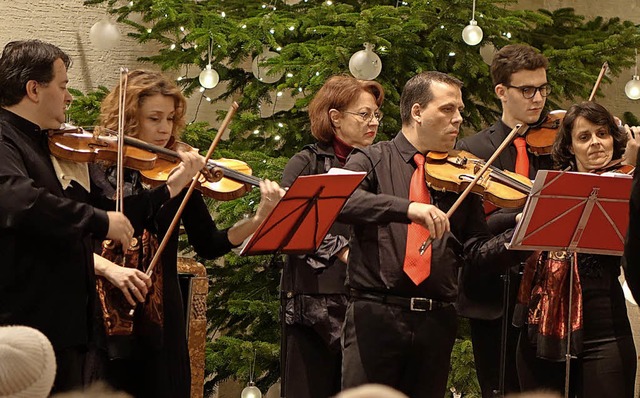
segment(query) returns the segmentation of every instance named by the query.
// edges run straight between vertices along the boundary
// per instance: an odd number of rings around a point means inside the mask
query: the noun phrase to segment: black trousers
[[[417,312],[387,304],[358,299],[350,302],[347,309],[342,342],[343,347],[342,380],[343,389],[354,387],[368,383],[377,383],[390,386],[403,392],[412,398],[441,398],[445,396],[451,354],[457,331],[457,315],[453,306],[430,311]]]
[[[571,359],[569,396],[580,398],[633,398],[637,361],[635,348],[632,336],[628,335],[601,341],[584,341],[583,346],[583,352],[575,359]],[[542,359],[536,357],[535,347],[531,345],[526,337],[526,329],[524,329],[518,343],[517,366],[521,386],[523,391],[527,391],[543,389],[564,393],[565,379],[565,362],[554,362]]]
[[[491,398],[495,396],[494,391],[499,391],[502,330],[503,317],[493,320],[486,320],[470,319],[471,333],[476,372],[481,389],[483,398]],[[506,339],[506,356],[504,380],[505,394],[520,392],[517,369],[514,365],[516,361],[517,346],[520,329],[513,326],[509,322]]]
[[[334,396],[340,391],[341,373],[341,354],[339,350],[331,350],[317,332],[310,327],[299,324],[287,325],[285,330],[287,343],[285,366],[285,389],[287,397],[296,398],[328,398]]]
[[[56,363],[57,366],[55,379],[51,394],[81,389],[84,387],[84,368],[87,351],[86,347],[72,347],[63,349],[55,349]]]

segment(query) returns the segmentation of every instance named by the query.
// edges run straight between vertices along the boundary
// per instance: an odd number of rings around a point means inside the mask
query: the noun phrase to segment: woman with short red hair
[[[347,292],[345,285],[349,230],[345,224],[334,223],[317,252],[310,255],[298,256],[290,255],[283,270],[281,284],[285,322],[283,333],[282,396],[296,398],[326,398],[334,395],[341,390],[341,355],[340,338],[347,302]],[[340,75],[331,77],[318,92],[309,105],[309,114],[312,135],[318,140],[315,144],[307,145],[289,161],[284,170],[281,185],[288,188],[298,176],[326,173],[331,167],[342,167],[352,149],[365,147],[373,143],[382,117],[380,110],[384,96],[383,88],[379,83],[372,81],[362,81],[349,76]]]

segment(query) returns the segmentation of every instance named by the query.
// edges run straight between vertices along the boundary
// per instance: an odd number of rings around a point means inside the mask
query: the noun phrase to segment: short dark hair
[[[34,80],[42,84],[46,84],[52,81],[54,76],[53,63],[60,58],[68,69],[71,63],[69,56],[56,46],[39,40],[27,40],[25,41],[13,41],[6,45],[0,57],[0,106],[11,106],[20,102],[26,94],[26,85],[28,81]]]
[[[575,155],[571,153],[572,138],[571,133],[577,118],[582,117],[594,124],[600,126],[605,126],[613,138],[613,160],[620,159],[624,152],[628,138],[626,133],[619,128],[610,112],[600,104],[590,101],[587,101],[571,106],[564,117],[558,134],[553,145],[552,152],[552,157],[556,168],[562,170],[569,167],[573,170],[577,169]]]
[[[548,69],[548,61],[546,57],[531,46],[519,44],[515,44],[505,46],[494,55],[490,68],[492,79],[494,86],[501,84],[510,84],[512,74],[524,70],[536,70],[540,68]]]
[[[462,88],[463,84],[459,79],[444,73],[436,71],[427,71],[416,75],[407,81],[402,91],[400,99],[400,108],[401,120],[403,125],[409,124],[411,120],[411,109],[414,103],[418,103],[422,109],[427,106],[433,99],[433,94],[431,89],[431,85],[434,81]]]
[[[335,134],[334,128],[329,115],[329,110],[334,109],[341,111],[345,110],[347,106],[354,102],[362,92],[367,92],[373,95],[377,106],[380,107],[384,99],[384,92],[383,88],[379,83],[374,81],[360,80],[348,75],[338,75],[330,77],[316,94],[312,101],[310,102],[308,110],[312,135],[319,141],[326,143],[333,142]]]

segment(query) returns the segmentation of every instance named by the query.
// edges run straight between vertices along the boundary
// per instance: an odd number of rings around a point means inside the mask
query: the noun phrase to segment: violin
[[[468,152],[460,150],[452,150],[448,152],[430,152],[426,154],[425,171],[425,178],[428,185],[437,190],[460,193],[466,188],[485,164],[485,162]],[[527,177],[491,166],[487,170],[472,188],[471,192],[481,195],[488,201],[501,208],[515,208],[522,207],[525,203],[532,186],[532,182]]]
[[[635,172],[635,166],[632,165],[622,164],[623,159],[616,159],[618,160],[613,160],[606,165],[601,168],[596,170],[590,171],[597,174],[602,174],[607,172],[611,173],[631,175]]]
[[[56,130],[49,130],[49,147],[51,154],[59,158],[79,162],[90,162],[103,161],[115,163],[117,156],[117,137],[110,135],[101,135],[78,127],[66,125],[64,129]],[[208,160],[202,173],[204,177],[198,183],[198,188],[204,195],[217,200],[231,200],[241,197],[253,186],[259,186],[261,179],[251,176],[251,169],[246,163],[239,160],[230,159]],[[158,185],[166,181],[172,170],[180,164],[180,159],[176,151],[147,143],[134,137],[124,136],[124,166],[140,171],[145,181],[151,185]],[[172,139],[170,144],[174,147],[189,151],[194,149],[187,144]]]
[[[525,134],[525,139],[529,151],[536,155],[546,155],[551,154],[552,148],[566,112],[565,110],[555,110],[550,112],[540,121],[533,125],[530,125],[529,128]]]
[[[252,171],[248,164],[240,160],[223,158],[215,160],[209,160],[205,166],[202,176],[199,180],[196,189],[200,190],[205,196],[222,201],[234,200],[242,196],[254,186],[259,186],[261,179],[251,175]],[[153,168],[140,171],[144,181],[152,186],[166,182],[169,175],[181,163],[176,150],[193,151],[192,147],[183,142],[177,141],[172,137],[166,148],[159,147],[134,138],[130,140],[125,138],[125,142],[135,145],[143,145],[147,149],[160,155]]]
[[[67,125],[62,129],[48,131],[48,146],[51,154],[58,158],[84,163],[90,162],[103,161],[114,163],[117,161],[118,151],[118,142],[117,137],[108,135],[97,135],[78,127]],[[153,168],[158,156],[154,153],[130,146],[125,146],[124,165],[127,167],[138,170],[147,170]]]

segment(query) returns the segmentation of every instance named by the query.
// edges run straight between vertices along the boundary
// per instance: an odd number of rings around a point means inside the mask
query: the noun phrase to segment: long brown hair
[[[322,142],[328,143],[332,142],[335,134],[334,128],[329,115],[329,110],[333,109],[340,110],[346,109],[351,103],[357,99],[361,92],[368,92],[372,94],[378,107],[382,105],[384,98],[384,91],[381,85],[374,81],[359,80],[353,77],[345,75],[337,75],[328,79],[318,92],[310,103],[308,111],[311,125],[311,131],[313,136],[318,140]]]
[[[180,89],[171,81],[161,74],[156,72],[141,70],[135,70],[128,73],[128,82],[126,90],[126,97],[124,106],[125,118],[125,134],[132,136],[137,136],[138,118],[138,112],[140,107],[146,98],[152,96],[160,94],[174,98],[175,112],[173,123],[172,136],[178,139],[185,125],[186,100]],[[118,127],[118,101],[120,90],[118,86],[109,93],[102,103],[101,108],[100,125],[115,132]]]

